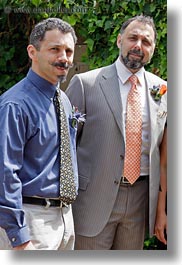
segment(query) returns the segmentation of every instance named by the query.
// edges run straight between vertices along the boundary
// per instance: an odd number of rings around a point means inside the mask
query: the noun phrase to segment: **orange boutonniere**
[[[159,101],[164,94],[165,94],[167,90],[167,86],[163,84],[161,85],[155,86],[154,84],[153,88],[150,88],[151,95],[153,96],[155,101]]]

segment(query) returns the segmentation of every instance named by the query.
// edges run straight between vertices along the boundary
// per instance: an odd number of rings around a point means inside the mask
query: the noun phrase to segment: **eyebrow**
[[[150,35],[145,36],[147,35],[142,35],[142,38],[150,42],[152,41]],[[136,33],[129,33],[128,36],[131,37],[137,37],[141,35],[137,33]]]
[[[52,43],[48,43],[48,46],[55,46],[59,47],[62,46],[66,46],[64,44]]]
[[[51,43],[50,44],[49,42],[48,47],[54,47],[52,46],[60,48],[61,47],[66,47],[70,49],[71,50],[73,50],[71,47],[65,44]]]

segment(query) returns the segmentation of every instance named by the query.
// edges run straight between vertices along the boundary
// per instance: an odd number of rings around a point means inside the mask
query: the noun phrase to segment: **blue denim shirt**
[[[37,196],[47,198],[59,198],[59,165],[60,161],[59,152],[59,142],[58,127],[55,107],[53,103],[56,87],[38,75],[30,69],[26,77],[10,89],[0,97],[0,225],[6,232],[13,246],[19,245],[30,240],[22,206],[22,196]],[[69,126],[69,120],[72,114],[72,110],[70,102],[64,92],[61,92],[63,103],[68,120],[68,124],[70,133],[70,144],[76,185],[78,189],[78,179],[75,138],[77,131]]]

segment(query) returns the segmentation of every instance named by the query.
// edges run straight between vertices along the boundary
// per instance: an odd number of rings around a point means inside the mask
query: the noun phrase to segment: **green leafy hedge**
[[[0,0],[0,25],[1,29],[0,34],[0,68],[1,72],[0,79],[0,93],[6,90],[26,75],[29,66],[29,62],[26,50],[29,35],[33,25],[42,19],[52,16],[57,16],[69,22],[74,27],[79,38],[79,42],[87,44],[87,51],[82,60],[88,64],[91,69],[112,63],[118,57],[118,49],[116,45],[116,39],[123,21],[128,18],[142,13],[146,15],[153,16],[158,32],[157,47],[153,59],[147,69],[159,75],[167,80],[167,47],[166,43],[167,31],[167,5],[166,0],[102,0],[91,1],[91,0],[80,1],[66,0],[61,1],[29,0]]]

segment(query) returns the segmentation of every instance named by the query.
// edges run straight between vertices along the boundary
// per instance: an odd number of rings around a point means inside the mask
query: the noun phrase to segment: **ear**
[[[30,44],[30,45],[27,46],[27,50],[29,57],[32,61],[36,60],[37,51],[35,47],[34,46]]]
[[[122,35],[119,33],[117,37],[117,46],[120,50],[121,46],[122,40]]]

